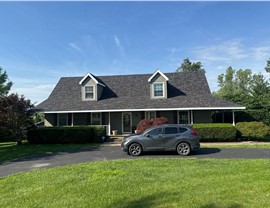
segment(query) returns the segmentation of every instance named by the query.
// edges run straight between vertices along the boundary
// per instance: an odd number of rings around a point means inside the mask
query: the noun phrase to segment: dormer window
[[[153,97],[156,97],[154,98],[159,97],[164,97],[164,83],[153,83]]]
[[[81,86],[81,93],[82,101],[98,101],[100,98],[102,94],[103,90],[106,86],[100,82],[102,81],[100,79],[98,82],[98,78],[89,73],[83,77],[79,83]]]
[[[95,90],[94,92],[94,86],[85,86],[85,100],[91,100],[95,99],[95,93],[94,95]]]
[[[163,74],[160,70],[157,70],[148,80],[148,81],[150,85],[150,98],[153,99],[167,99],[168,95],[167,90],[167,83],[169,80],[167,76]]]

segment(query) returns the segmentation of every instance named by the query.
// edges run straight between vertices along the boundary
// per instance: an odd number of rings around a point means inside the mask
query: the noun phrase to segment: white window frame
[[[84,100],[95,100],[96,95],[95,90],[95,85],[85,85],[84,88]],[[86,98],[86,87],[93,87],[93,98]]]
[[[165,96],[165,84],[162,82],[154,82],[152,85],[152,97],[155,98],[164,98]],[[155,96],[155,85],[158,84],[162,84],[162,88],[163,94],[162,96]]]
[[[102,117],[101,112],[93,112],[95,113],[91,113],[91,125],[101,125],[102,123]],[[99,124],[93,124],[93,114],[99,114],[100,116],[100,120]]]
[[[148,119],[152,119],[148,117],[149,114],[147,113],[151,113],[154,112],[154,118],[156,118],[156,111],[145,111],[145,118]]]
[[[188,109],[187,111],[185,110],[181,111],[183,110],[178,110],[177,113],[177,123],[180,124],[180,121],[179,112],[187,112],[188,114],[188,123],[186,124],[190,124],[190,112]]]

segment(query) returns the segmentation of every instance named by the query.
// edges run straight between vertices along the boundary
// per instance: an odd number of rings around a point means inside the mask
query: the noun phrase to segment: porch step
[[[125,136],[110,136],[110,137],[107,141],[106,143],[115,144],[121,144],[122,141]]]

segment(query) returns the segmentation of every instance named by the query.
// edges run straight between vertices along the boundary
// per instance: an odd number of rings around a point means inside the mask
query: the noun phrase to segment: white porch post
[[[193,118],[193,110],[190,111],[191,115],[191,124],[193,124],[194,123]]]
[[[111,118],[110,113],[109,111],[109,115],[108,118],[109,116],[108,129],[108,134],[111,135],[111,127],[110,122],[111,124]]]
[[[75,125],[73,123],[73,113],[71,113],[71,126]]]
[[[232,110],[232,114],[233,122],[233,126],[235,126],[235,114],[234,110]]]

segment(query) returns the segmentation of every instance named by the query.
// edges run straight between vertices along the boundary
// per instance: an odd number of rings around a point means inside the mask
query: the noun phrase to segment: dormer
[[[153,99],[167,99],[167,83],[169,80],[167,76],[163,74],[160,70],[157,70],[148,80],[148,81],[150,84],[150,98]]]
[[[105,88],[105,85],[101,83],[90,73],[87,73],[79,83],[81,85],[81,89],[82,99],[84,101],[98,101],[100,98],[102,94],[103,88]]]

